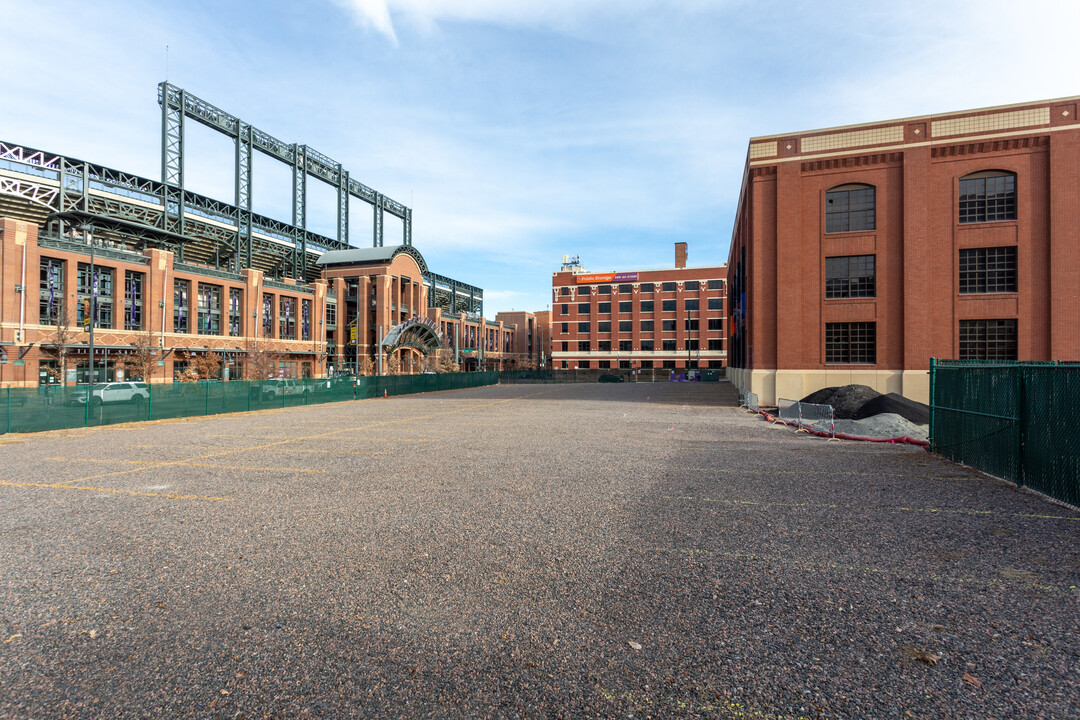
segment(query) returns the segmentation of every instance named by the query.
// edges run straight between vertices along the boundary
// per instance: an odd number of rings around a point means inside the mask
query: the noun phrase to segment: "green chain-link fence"
[[[1074,506],[1080,506],[1080,438],[1072,433],[1080,407],[1080,365],[1073,363],[968,361],[931,359],[930,436],[931,450],[951,459],[1040,492]]]
[[[625,369],[593,369],[499,371],[499,383],[505,384],[566,383],[621,382],[668,382],[673,372],[677,381],[681,379],[686,380],[688,375],[693,375],[703,382],[718,382],[723,376],[724,371],[716,369],[691,370],[679,369],[673,371],[665,368]]]
[[[364,377],[336,377],[315,379],[178,383],[152,384],[137,382],[119,382],[90,386],[23,388],[0,389],[0,434],[30,432],[150,420],[207,415],[380,397],[470,388],[497,384],[498,372],[484,372]]]

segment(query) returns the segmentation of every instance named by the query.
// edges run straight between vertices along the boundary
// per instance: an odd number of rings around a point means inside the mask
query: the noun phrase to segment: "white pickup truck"
[[[295,379],[283,378],[277,379],[269,379],[261,382],[261,395],[263,399],[268,399],[294,395],[304,395],[306,391],[305,384],[301,381]]]

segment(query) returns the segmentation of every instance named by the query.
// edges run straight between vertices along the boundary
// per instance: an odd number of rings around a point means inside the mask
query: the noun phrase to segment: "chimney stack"
[[[683,269],[686,267],[687,259],[687,242],[677,242],[675,245],[675,269]]]

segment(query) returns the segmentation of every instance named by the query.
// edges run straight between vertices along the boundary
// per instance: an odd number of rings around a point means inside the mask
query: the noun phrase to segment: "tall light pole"
[[[90,393],[87,398],[87,406],[89,406],[94,380],[94,331],[96,307],[96,294],[93,279],[95,271],[95,260],[93,232],[94,228],[92,224],[87,223],[80,227],[90,247],[90,263],[88,280],[90,284],[91,296],[89,307],[89,316],[86,320],[89,327],[89,372],[88,381],[90,388]]]

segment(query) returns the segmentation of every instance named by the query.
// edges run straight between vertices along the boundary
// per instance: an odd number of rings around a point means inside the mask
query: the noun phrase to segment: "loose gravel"
[[[908,446],[825,442],[736,409],[737,396],[725,382],[502,387],[17,437],[0,440],[0,718],[733,718],[1078,718],[1080,514]]]

